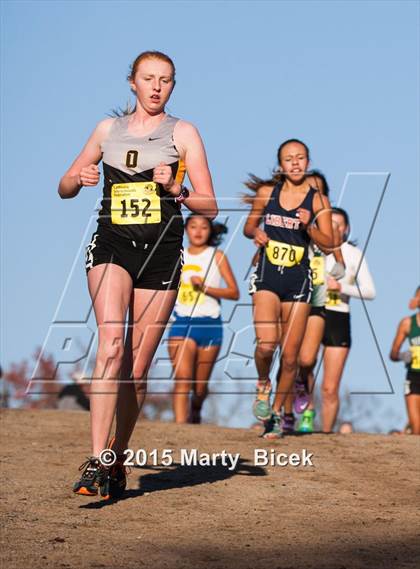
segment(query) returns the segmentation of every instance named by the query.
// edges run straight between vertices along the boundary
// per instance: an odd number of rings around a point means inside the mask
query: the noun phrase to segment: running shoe
[[[265,439],[269,439],[269,440],[282,438],[283,436],[282,422],[282,418],[280,414],[273,412],[270,419],[264,423],[265,428],[264,432],[262,436]]]
[[[84,471],[79,481],[73,485],[73,492],[81,495],[94,496],[98,494],[98,490],[104,485],[108,476],[108,469],[102,465],[97,457],[88,457],[86,461],[79,466],[79,471]]]
[[[292,434],[294,433],[295,417],[293,413],[284,413],[283,417],[282,418],[282,430],[284,434]]]
[[[315,410],[306,410],[303,414],[299,423],[298,430],[298,432],[303,433],[313,433],[314,429],[314,419],[316,414]]]
[[[294,411],[298,414],[303,413],[307,408],[310,402],[310,396],[307,390],[305,383],[298,379],[295,383],[295,390]]]
[[[189,422],[193,424],[201,424],[201,407],[198,407],[194,405],[194,395],[191,400]]]
[[[103,484],[100,488],[101,496],[105,499],[119,499],[123,494],[126,488],[127,482],[127,467],[124,465],[125,455],[121,456],[119,455],[116,462],[109,468],[108,474]]]
[[[267,421],[271,418],[272,410],[270,401],[271,391],[271,382],[266,382],[257,384],[256,398],[253,404],[253,413],[256,418],[261,421]]]
[[[117,499],[121,497],[126,489],[127,481],[127,474],[129,473],[129,469],[124,464],[127,455],[121,454],[117,454],[116,462],[109,468],[108,475],[100,490],[101,496],[105,499]],[[112,447],[115,441],[115,437],[112,437],[108,444],[108,448],[112,449]]]
[[[190,419],[190,423],[193,424],[201,424],[201,410],[199,410],[192,408],[191,410]]]

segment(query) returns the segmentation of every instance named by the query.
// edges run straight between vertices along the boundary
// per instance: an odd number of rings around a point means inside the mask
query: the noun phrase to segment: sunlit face
[[[210,236],[210,231],[211,231],[209,222],[206,218],[198,216],[193,216],[188,222],[186,229],[187,234],[190,244],[197,247],[202,246],[207,244]]]
[[[157,114],[162,112],[172,92],[175,83],[174,80],[172,67],[168,62],[153,58],[147,58],[139,63],[133,80],[129,82],[131,87],[136,94],[138,102],[145,110],[151,114]]]
[[[301,144],[296,142],[290,142],[282,150],[279,159],[280,165],[283,172],[290,181],[295,184],[299,184],[303,180],[308,167],[309,161],[305,147]]]
[[[335,240],[339,240],[340,244],[344,242],[346,233],[348,232],[348,227],[346,223],[345,218],[341,214],[333,212],[332,217],[332,222]]]

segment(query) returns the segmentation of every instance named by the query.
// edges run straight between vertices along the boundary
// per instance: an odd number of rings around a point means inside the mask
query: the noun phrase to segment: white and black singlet
[[[104,178],[103,197],[99,214],[97,231],[93,236],[86,252],[86,269],[105,263],[119,264],[131,274],[135,288],[160,289],[177,289],[182,262],[183,223],[180,206],[162,186],[153,181],[153,170],[160,163],[170,165],[175,181],[182,184],[185,174],[185,166],[175,146],[173,136],[174,128],[179,119],[166,115],[154,131],[146,136],[133,135],[129,130],[129,115],[114,119],[107,139],[101,144]]]

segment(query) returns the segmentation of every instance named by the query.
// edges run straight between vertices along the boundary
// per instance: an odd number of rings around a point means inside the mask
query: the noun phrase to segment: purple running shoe
[[[284,413],[282,417],[282,430],[284,434],[293,434],[295,431],[294,427],[295,423],[295,417],[293,413]]]
[[[295,384],[295,390],[294,411],[298,414],[302,414],[306,410],[308,406],[310,401],[310,397],[305,384],[301,380],[297,380]]]

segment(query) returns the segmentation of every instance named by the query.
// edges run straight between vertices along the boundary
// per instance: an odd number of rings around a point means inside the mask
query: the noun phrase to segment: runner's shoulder
[[[100,143],[104,141],[108,136],[113,125],[118,118],[119,117],[112,117],[101,120],[96,126],[93,135],[98,141]]]
[[[192,123],[183,119],[179,119],[175,126],[174,130],[174,134],[183,139],[187,139],[192,136],[200,136],[199,133],[198,128]]]
[[[259,187],[256,193],[256,195],[254,199],[256,205],[263,208],[266,206],[270,199],[272,195],[275,186],[270,184],[271,185],[263,185]]]
[[[121,117],[109,117],[107,118],[102,120],[97,123],[96,129],[100,132],[108,133],[113,124]]]
[[[399,324],[399,329],[408,335],[411,327],[411,316],[407,316],[402,319]]]
[[[217,264],[219,264],[227,257],[221,249],[216,249],[214,253],[214,257]]]
[[[344,255],[344,251],[349,257],[357,262],[359,262],[363,254],[362,250],[360,249],[354,244],[348,241],[346,241],[341,245]]]
[[[311,189],[314,190],[313,199],[313,208],[314,212],[318,213],[324,210],[330,210],[331,206],[328,197],[324,194],[315,188],[314,189],[311,185]]]
[[[174,128],[173,134],[175,143],[178,149],[179,150],[184,151],[188,148],[195,147],[202,145],[202,140],[199,132],[196,126],[189,122],[182,119],[179,119]]]

